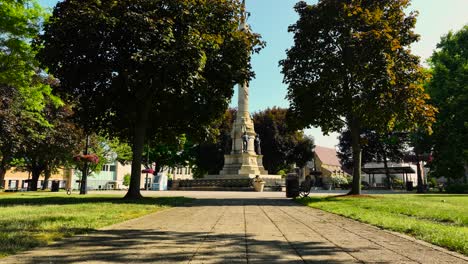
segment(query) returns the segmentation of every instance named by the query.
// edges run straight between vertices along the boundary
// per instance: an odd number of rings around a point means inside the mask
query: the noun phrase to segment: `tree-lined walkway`
[[[403,236],[397,235],[335,215],[318,210],[298,205],[290,200],[278,198],[266,199],[242,198],[198,199],[192,205],[170,209],[125,222],[86,236],[77,236],[49,246],[2,259],[0,263],[188,263],[468,263],[468,258]]]

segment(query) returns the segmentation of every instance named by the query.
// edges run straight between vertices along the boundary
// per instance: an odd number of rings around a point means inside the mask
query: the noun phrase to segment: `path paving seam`
[[[223,210],[209,231],[205,233],[204,237],[188,262],[188,263],[192,263],[193,260],[205,243],[211,232],[212,234],[216,226],[224,215],[227,209],[226,206],[223,206]]]
[[[304,226],[308,229],[312,231],[330,243],[339,248],[344,252],[350,256],[355,260],[358,262],[363,263],[365,263],[352,254],[347,250],[338,244],[329,239],[321,234],[299,219],[293,216],[282,209],[281,208],[277,208],[281,211],[286,215],[293,219],[294,220],[298,223],[302,224]]]
[[[370,242],[378,245],[398,255],[402,255],[396,251],[388,247],[383,244],[365,237],[360,234],[342,226],[329,222],[329,224],[341,229],[345,230],[350,233],[355,235]],[[316,219],[320,220],[321,219],[317,217],[310,214],[309,212],[311,211],[310,208],[306,207],[308,208],[303,208],[308,211],[307,215]],[[409,257],[405,255],[404,257],[411,261],[413,261],[421,264],[422,262],[419,261],[415,259]],[[353,219],[346,218],[346,219],[353,220]],[[357,221],[355,221],[359,223],[361,222]]]
[[[468,261],[468,257],[458,253],[436,245],[430,243],[425,241],[420,240],[414,237],[407,235],[394,231],[388,230],[366,223],[350,218],[322,210],[305,206],[302,211],[306,210],[308,215],[316,219],[321,219],[311,213],[315,210],[336,216],[359,225],[363,225],[375,230],[382,231],[393,236],[401,238],[410,242],[415,242],[420,245],[426,247],[433,249],[442,253],[447,254],[464,261]],[[367,238],[347,228],[328,222],[330,224],[345,230],[355,235],[367,240],[371,242],[379,245],[386,249],[395,253],[401,255],[401,254],[394,250],[381,244],[377,241]],[[422,263],[416,259],[414,259],[406,255],[403,255],[408,259],[415,262]]]
[[[247,264],[249,264],[249,255],[248,244],[247,227],[247,222],[245,208],[245,202],[243,201],[242,203],[244,223],[244,235],[245,251],[245,255]]]
[[[266,216],[278,230],[291,247],[304,263],[307,263],[304,259],[302,255],[300,254],[298,250],[291,242],[282,231],[278,226],[266,212],[262,206],[259,206],[259,207]]]

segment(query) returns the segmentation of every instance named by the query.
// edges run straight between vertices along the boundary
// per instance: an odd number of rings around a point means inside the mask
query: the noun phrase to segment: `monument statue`
[[[260,145],[261,141],[259,135],[257,134],[254,141],[255,151],[255,152],[257,155],[261,155],[261,147]]]
[[[248,147],[249,137],[247,134],[247,132],[244,132],[243,136],[242,134],[243,148],[243,152],[247,153],[246,152],[248,151]]]

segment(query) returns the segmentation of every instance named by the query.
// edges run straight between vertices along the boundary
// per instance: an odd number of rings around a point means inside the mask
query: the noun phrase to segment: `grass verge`
[[[74,195],[68,196],[62,193],[16,193],[0,195],[0,257],[2,257],[47,244],[54,241],[77,234],[83,234],[110,225],[158,211],[162,209],[186,203],[192,199],[180,197],[146,198],[132,201],[124,200],[120,196],[104,195],[90,195],[82,196]]]
[[[468,195],[413,195],[409,194],[397,195],[392,194],[390,195],[385,195],[362,197],[348,197],[344,196],[326,197],[310,197],[297,200],[302,204],[347,217],[386,229],[407,234],[430,243],[444,247],[468,256]]]

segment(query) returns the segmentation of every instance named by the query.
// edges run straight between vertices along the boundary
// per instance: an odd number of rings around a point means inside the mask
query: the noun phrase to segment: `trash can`
[[[413,189],[413,182],[412,181],[408,181],[407,183],[406,181],[406,190],[409,191],[413,191],[414,187]]]
[[[299,178],[297,174],[293,173],[289,174],[288,174],[286,178],[286,197],[289,198],[294,198],[298,196],[299,196]]]
[[[58,192],[59,190],[59,181],[52,181],[51,188],[51,192]]]

